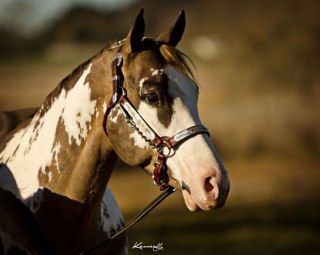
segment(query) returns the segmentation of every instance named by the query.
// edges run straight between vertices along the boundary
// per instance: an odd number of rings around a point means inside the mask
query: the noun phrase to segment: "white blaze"
[[[58,157],[61,147],[60,143],[55,143],[56,133],[57,126],[60,120],[64,123],[65,129],[69,139],[69,143],[75,142],[79,146],[86,138],[90,125],[92,114],[94,114],[96,101],[90,101],[91,90],[89,84],[84,81],[90,72],[92,64],[90,64],[79,79],[72,89],[67,92],[64,88],[61,93],[55,98],[47,112],[42,117],[38,112],[34,117],[28,126],[18,131],[6,145],[5,149],[0,154],[0,162],[5,163],[12,173],[22,197],[24,199],[32,195],[39,187],[38,175],[39,169],[45,174],[45,168],[54,163],[59,171]],[[0,186],[2,186],[1,179]]]
[[[157,114],[157,109],[143,101],[142,100],[139,106],[138,111],[151,127],[161,136],[172,136],[178,132],[186,128],[200,123],[197,110],[197,91],[196,84],[186,76],[173,68],[168,66],[163,69],[151,69],[152,73],[164,72],[167,76],[169,80],[168,91],[170,95],[174,98],[173,105],[173,113],[171,121],[168,127],[165,127],[159,120]],[[141,148],[147,147],[147,144],[136,131],[129,136],[134,139],[134,143]],[[144,83],[139,83],[140,90],[143,84]],[[141,81],[147,80],[144,77]]]
[[[172,106],[173,108],[173,114],[169,126],[165,127],[159,120],[157,114],[157,109],[142,101],[139,106],[138,111],[150,126],[161,136],[172,136],[180,131],[192,126],[201,124],[201,122],[198,115],[197,104],[198,97],[196,84],[184,74],[169,66],[164,68],[163,73],[167,75],[168,79],[168,93],[174,98]],[[172,171],[172,176],[180,181],[185,180],[190,182],[194,179],[195,168],[199,169],[202,163],[202,167],[207,162],[216,162],[213,151],[209,137],[205,135],[197,135],[185,141],[173,155],[167,159],[167,165]],[[143,148],[148,146],[138,133],[134,132],[130,137],[134,139],[134,144],[139,147]]]

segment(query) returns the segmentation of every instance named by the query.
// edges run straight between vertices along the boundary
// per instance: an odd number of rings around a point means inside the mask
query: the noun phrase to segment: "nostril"
[[[207,193],[208,191],[208,193],[214,189],[214,187],[211,183],[212,177],[207,177],[205,180],[205,189]]]

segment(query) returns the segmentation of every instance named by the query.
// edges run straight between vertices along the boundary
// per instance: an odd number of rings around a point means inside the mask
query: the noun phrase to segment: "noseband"
[[[127,96],[126,90],[123,86],[124,77],[122,71],[123,58],[121,54],[117,54],[117,56],[112,60],[111,65],[113,94],[109,102],[104,116],[103,127],[106,134],[108,136],[107,127],[107,120],[110,113],[113,108],[116,107],[121,111],[124,116],[127,123],[138,132],[138,133],[148,144],[153,149],[158,152],[157,161],[154,165],[154,169],[152,177],[155,184],[159,186],[161,190],[166,189],[169,185],[169,177],[167,173],[166,159],[169,156],[172,149],[192,137],[198,134],[205,134],[210,135],[206,127],[202,125],[197,125],[189,127],[179,132],[172,136],[159,136],[149,125],[139,113],[130,101]],[[165,148],[169,149],[167,153],[163,152]]]

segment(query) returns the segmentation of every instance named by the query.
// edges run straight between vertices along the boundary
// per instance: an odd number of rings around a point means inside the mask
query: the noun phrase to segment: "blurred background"
[[[60,80],[66,76],[78,65],[99,51],[110,41],[125,38],[140,8],[145,7],[146,34],[155,37],[174,22],[181,8],[186,11],[187,25],[184,37],[178,47],[194,60],[200,85],[199,111],[204,124],[210,129],[215,146],[229,172],[231,187],[229,198],[224,208],[213,212],[202,212],[192,213],[188,211],[179,192],[171,197],[129,232],[129,254],[155,254],[149,250],[132,250],[134,243],[154,244],[163,243],[164,250],[156,254],[320,254],[320,94],[320,2],[316,0],[244,0],[240,1],[184,0],[164,0],[158,1],[136,0],[100,0],[84,1],[0,0],[0,109],[5,110],[39,106]],[[112,176],[110,185],[127,221],[158,194],[158,188],[153,185],[149,176],[139,169],[130,168],[120,162]]]

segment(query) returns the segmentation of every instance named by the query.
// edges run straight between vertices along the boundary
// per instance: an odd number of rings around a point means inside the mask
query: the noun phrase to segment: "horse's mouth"
[[[227,180],[226,182],[219,185],[213,181],[212,182],[214,185],[213,189],[209,192],[206,190],[201,190],[201,188],[192,187],[187,186],[182,180],[181,190],[186,206],[191,212],[197,211],[198,210],[209,211],[223,207],[227,199],[229,191],[229,181]]]
[[[182,194],[186,205],[189,210],[193,212],[199,210],[199,206],[195,203],[191,196],[188,192],[189,191],[183,190],[182,189]]]
[[[198,210],[209,211],[210,211],[218,207],[218,200],[212,200],[208,201],[208,200],[199,201],[192,197],[192,196],[188,191],[183,189],[182,192],[183,197],[186,205],[188,209],[192,212],[194,212]]]

